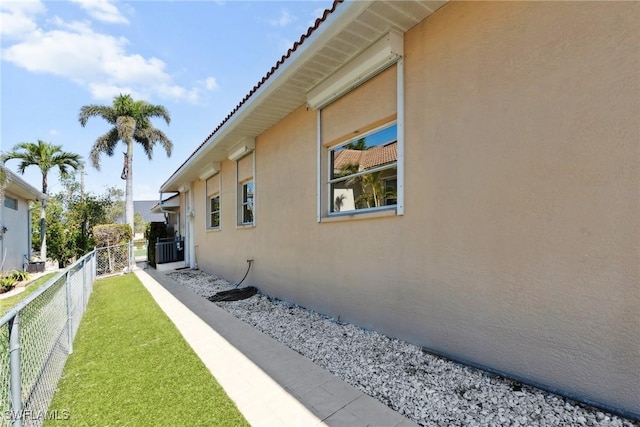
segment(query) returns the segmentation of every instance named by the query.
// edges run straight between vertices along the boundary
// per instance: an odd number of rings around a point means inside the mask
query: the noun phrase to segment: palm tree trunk
[[[46,264],[47,256],[46,233],[46,201],[47,200],[43,199],[41,204],[40,227],[41,240],[40,257],[42,261]],[[46,196],[48,189],[48,185],[47,174],[43,172],[42,177],[42,191]]]
[[[41,242],[40,255],[41,260],[46,263],[47,257],[46,234],[46,200],[42,200],[41,206],[40,225]]]
[[[134,232],[134,209],[133,205],[132,182],[132,166],[133,144],[133,140],[132,138],[128,140],[127,149],[127,163],[128,173],[126,179],[125,202],[125,221],[131,228],[133,234]]]

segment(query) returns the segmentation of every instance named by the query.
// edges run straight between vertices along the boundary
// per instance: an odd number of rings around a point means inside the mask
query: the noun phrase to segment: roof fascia
[[[293,52],[291,57],[275,70],[268,80],[258,88],[248,101],[241,105],[238,109],[219,130],[208,138],[204,143],[160,188],[161,193],[181,182],[183,174],[198,160],[227,136],[277,89],[282,81],[286,81],[330,40],[340,32],[373,3],[373,0],[348,0],[343,3],[321,23],[297,49]]]
[[[29,184],[9,169],[5,167],[2,167],[7,175],[7,183],[5,187],[6,191],[24,198],[26,200],[34,201],[41,200],[47,200],[49,197]]]

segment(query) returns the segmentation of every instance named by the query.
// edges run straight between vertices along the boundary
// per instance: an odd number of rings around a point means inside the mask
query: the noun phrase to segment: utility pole
[[[85,194],[84,188],[85,188],[84,184],[84,180],[85,174],[84,165],[81,165],[80,170],[80,197],[81,201],[84,201],[84,192]]]

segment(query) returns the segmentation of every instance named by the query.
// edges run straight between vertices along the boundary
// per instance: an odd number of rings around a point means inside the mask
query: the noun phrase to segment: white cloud
[[[96,100],[109,100],[121,93],[128,93],[137,98],[147,98],[152,95],[157,95],[163,98],[198,103],[203,90],[215,86],[215,79],[197,83],[192,89],[178,86],[166,69],[166,63],[155,57],[147,58],[139,54],[128,52],[129,41],[125,38],[95,32],[87,22],[67,22],[55,16],[50,22],[57,28],[47,31],[37,28],[23,37],[21,41],[5,48],[2,53],[2,59],[33,72],[53,74],[70,80],[88,89]]]
[[[10,0],[0,2],[0,33],[3,37],[16,38],[24,37],[37,29],[37,24],[35,20],[36,16],[46,11],[46,9],[40,1],[20,1]]]
[[[127,23],[129,22],[125,16],[121,14],[117,7],[109,0],[70,0],[73,2],[78,4],[92,17],[100,21],[110,23]]]
[[[208,77],[204,82],[205,88],[208,90],[213,91],[218,89],[219,87],[217,82],[215,78],[213,77]]]
[[[50,135],[55,136],[59,135],[59,131],[58,131],[55,129],[50,129],[49,132]]]
[[[293,15],[286,9],[282,9],[280,12],[280,16],[276,19],[273,19],[268,21],[270,25],[277,27],[283,27],[288,25],[292,22],[297,18]]]

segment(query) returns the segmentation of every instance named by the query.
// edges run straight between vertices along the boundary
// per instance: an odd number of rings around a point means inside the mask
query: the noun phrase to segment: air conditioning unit
[[[332,102],[352,89],[358,86],[398,61],[403,56],[403,35],[395,31],[391,31],[377,41],[329,77],[307,93],[307,104],[314,109],[320,109]]]
[[[231,149],[228,155],[228,158],[233,161],[236,161],[240,159],[251,152],[255,149],[255,138],[244,138]]]

